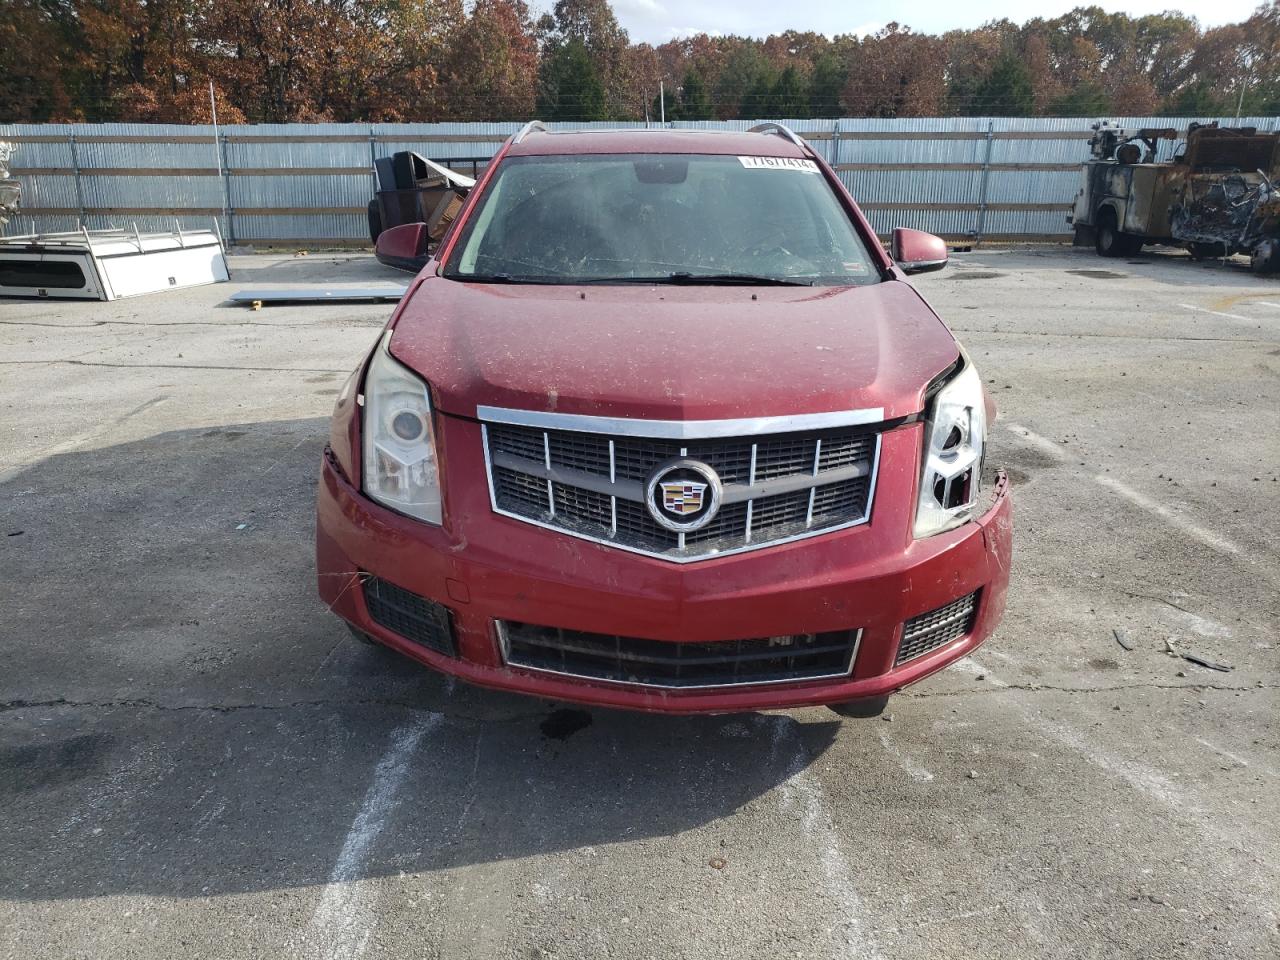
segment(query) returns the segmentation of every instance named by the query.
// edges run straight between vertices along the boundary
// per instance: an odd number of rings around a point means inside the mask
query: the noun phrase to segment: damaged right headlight
[[[986,429],[985,396],[981,379],[969,358],[961,351],[963,368],[934,395],[928,413],[922,470],[914,532],[916,538],[928,537],[957,527],[973,517],[978,502]]]

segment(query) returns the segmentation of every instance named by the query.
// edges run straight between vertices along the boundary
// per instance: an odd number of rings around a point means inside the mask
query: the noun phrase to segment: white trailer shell
[[[0,297],[84,299],[109,301],[161,291],[228,281],[229,273],[220,237],[210,230],[183,231],[179,229],[169,233],[144,233],[116,230],[6,237],[0,237]]]

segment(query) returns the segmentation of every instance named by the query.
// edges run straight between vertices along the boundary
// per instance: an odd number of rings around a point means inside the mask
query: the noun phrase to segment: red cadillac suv
[[[377,343],[340,393],[322,466],[315,541],[322,599],[361,636],[476,684],[564,700],[665,712],[716,712],[826,704],[849,716],[876,715],[891,694],[973,651],[1003,615],[1011,552],[1011,509],[1004,476],[982,479],[986,434],[995,410],[969,357],[904,275],[945,266],[946,246],[930,234],[898,229],[889,256],[830,167],[789,129],[770,123],[745,133],[689,131],[548,132],[535,122],[502,146],[441,246],[414,281]]]

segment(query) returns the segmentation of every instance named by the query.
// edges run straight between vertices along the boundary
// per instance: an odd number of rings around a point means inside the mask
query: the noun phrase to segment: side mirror
[[[375,247],[375,256],[379,262],[392,267],[416,273],[424,267],[429,258],[428,244],[429,236],[427,224],[420,222],[391,227],[379,234]]]
[[[930,272],[944,268],[948,261],[948,253],[945,241],[931,233],[905,228],[896,228],[892,235],[890,253],[892,258],[904,273],[911,274]]]

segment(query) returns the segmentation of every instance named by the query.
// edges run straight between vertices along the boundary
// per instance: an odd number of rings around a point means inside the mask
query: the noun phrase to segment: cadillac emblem
[[[682,516],[696,513],[702,509],[704,498],[704,492],[710,484],[693,481],[678,480],[673,482],[661,482],[659,485],[662,491],[664,509],[670,514]]]
[[[650,475],[646,488],[646,505],[651,515],[664,528],[678,532],[695,531],[709,524],[718,511],[724,493],[720,479],[710,467],[696,460],[682,458],[663,463]]]

